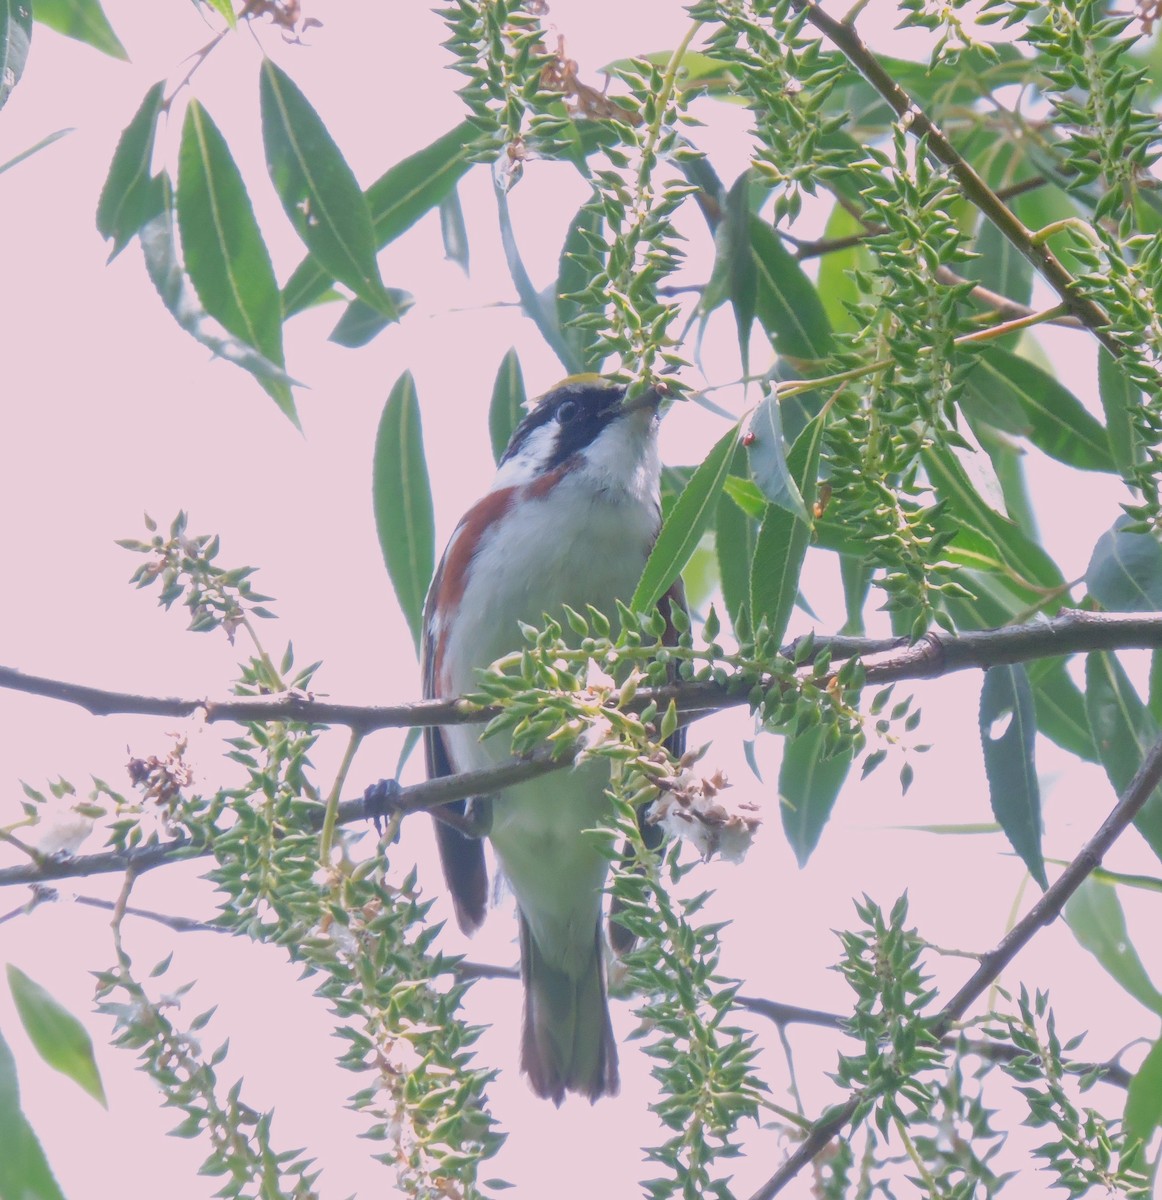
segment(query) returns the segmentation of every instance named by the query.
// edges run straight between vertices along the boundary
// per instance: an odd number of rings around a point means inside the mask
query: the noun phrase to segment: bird
[[[489,491],[458,521],[430,584],[424,610],[421,660],[425,698],[450,698],[474,691],[478,671],[524,645],[520,622],[542,627],[546,616],[561,620],[565,604],[581,613],[591,605],[612,618],[617,600],[630,601],[661,525],[658,425],[662,387],[649,390],[626,402],[627,387],[600,375],[569,378],[539,398],[513,432]],[[608,814],[609,762],[592,759],[551,776],[507,787],[493,796],[457,801],[434,815],[439,856],[458,924],[469,935],[484,922],[490,883],[481,834],[486,834],[516,902],[524,999],[520,1064],[535,1094],[560,1105],[569,1091],[594,1101],[619,1091],[618,1059],[606,991],[601,905],[609,861],[584,833]],[[477,726],[455,725],[425,729],[425,757],[429,779],[489,767],[510,758],[510,742],[504,735],[481,740]],[[618,950],[633,944],[627,930],[611,923],[611,939]],[[659,605],[684,604],[679,578]],[[661,833],[642,824],[649,845],[657,847]],[[668,642],[677,640],[667,617]]]

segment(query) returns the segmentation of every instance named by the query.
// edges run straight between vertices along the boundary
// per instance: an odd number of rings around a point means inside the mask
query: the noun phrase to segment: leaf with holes
[[[1024,668],[1019,664],[1007,664],[989,668],[985,675],[979,711],[979,723],[992,810],[1010,843],[1043,890],[1048,886],[1041,846],[1041,804],[1034,757],[1036,723],[1032,693]]]
[[[469,167],[468,153],[472,140],[472,127],[464,122],[428,146],[396,164],[367,189],[364,194],[373,224],[375,246],[380,249],[402,234],[430,209],[438,205]],[[312,254],[302,261],[288,280],[282,296],[287,317],[306,309],[326,295],[333,280]]]
[[[32,27],[31,4],[26,0],[0,0],[0,109],[4,106],[10,94],[22,75],[28,56]]]
[[[389,290],[384,287],[376,259],[376,241],[369,207],[355,177],[318,114],[291,78],[269,59],[264,59],[260,74],[260,96],[263,135],[268,171],[287,215],[316,261],[336,280],[348,286],[365,303],[388,318],[398,319],[398,309]]]
[[[435,539],[433,506],[423,444],[420,411],[413,378],[406,371],[393,387],[383,411],[376,437],[373,465],[373,503],[380,545],[387,569],[418,651],[421,642],[424,601],[434,568]]]

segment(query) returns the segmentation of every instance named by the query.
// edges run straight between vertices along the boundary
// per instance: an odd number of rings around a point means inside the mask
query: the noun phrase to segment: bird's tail
[[[549,963],[537,943],[522,912],[519,917],[524,1010],[521,1063],[535,1093],[560,1105],[567,1090],[580,1093],[593,1102],[605,1095],[615,1095],[619,1086],[616,1045],[610,1021],[603,969],[600,919],[595,928],[592,952],[575,976]]]

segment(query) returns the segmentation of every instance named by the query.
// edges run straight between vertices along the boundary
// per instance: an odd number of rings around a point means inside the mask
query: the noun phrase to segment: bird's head
[[[544,394],[517,427],[501,459],[494,488],[552,486],[567,477],[582,485],[603,493],[624,493],[643,498],[657,493],[659,469],[657,446],[658,410],[661,398],[659,390],[649,390],[626,403],[626,387],[597,375],[573,376]]]

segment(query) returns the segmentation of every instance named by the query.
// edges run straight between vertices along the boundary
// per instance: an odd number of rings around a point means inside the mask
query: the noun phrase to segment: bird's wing
[[[474,932],[483,922],[487,908],[488,880],[483,842],[444,822],[434,813],[435,832],[444,877],[453,901],[457,922],[465,933]],[[437,628],[432,616],[444,572],[443,561],[434,577],[425,605],[423,642],[421,655],[423,694],[425,698],[438,698],[437,665],[439,658],[439,639],[445,632]],[[428,726],[423,733],[427,778],[432,779],[456,774],[441,728]],[[457,800],[441,807],[461,816],[467,815],[468,800]]]

